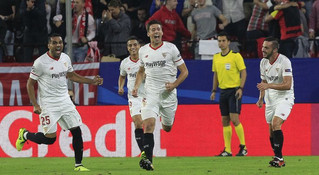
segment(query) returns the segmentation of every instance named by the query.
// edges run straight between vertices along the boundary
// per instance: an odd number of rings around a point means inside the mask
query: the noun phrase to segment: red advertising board
[[[154,156],[213,156],[219,153],[224,147],[222,132],[221,118],[218,105],[179,105],[176,116],[176,119],[172,131],[168,134],[161,129],[160,121],[158,121],[154,132],[155,140]],[[84,147],[84,156],[97,157],[133,157],[138,155],[139,151],[134,136],[134,127],[127,106],[78,106],[77,108],[82,117],[84,123],[81,127],[83,133]],[[0,107],[0,157],[73,157],[72,144],[72,139],[69,131],[63,131],[59,128],[57,134],[57,141],[52,145],[38,145],[31,142],[26,143],[22,151],[18,152],[15,148],[15,141],[17,137],[19,128],[24,127],[33,132],[42,130],[39,124],[38,115],[32,113],[32,107]],[[311,104],[295,104],[290,116],[283,126],[284,137],[284,141],[283,155],[311,155]],[[240,118],[245,130],[246,142],[249,156],[269,156],[273,154],[269,143],[268,126],[265,121],[264,116],[264,109],[260,109],[251,104],[242,105],[242,113]],[[233,153],[237,153],[239,142],[237,138],[235,130],[233,130],[232,149]]]

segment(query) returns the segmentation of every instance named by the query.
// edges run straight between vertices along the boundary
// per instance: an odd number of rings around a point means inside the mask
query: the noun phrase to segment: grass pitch
[[[263,174],[268,175],[319,175],[319,156],[285,156],[286,167],[280,168],[268,167],[268,163],[271,159],[271,157],[171,157],[159,158],[157,157],[153,159],[155,170],[153,171],[147,171],[140,168],[138,164],[140,158],[103,158],[99,157],[83,158],[83,164],[92,171],[88,172],[73,172],[74,158],[0,158],[0,175],[67,175],[71,174],[96,175],[168,175],[250,175],[259,175]]]

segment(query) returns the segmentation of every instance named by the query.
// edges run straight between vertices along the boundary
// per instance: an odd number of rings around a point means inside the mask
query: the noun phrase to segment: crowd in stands
[[[174,43],[180,50],[184,59],[200,59],[199,52],[199,40],[215,40],[218,32],[225,31],[230,35],[234,44],[232,49],[241,52],[244,58],[256,58],[261,57],[261,44],[265,37],[272,36],[280,39],[280,53],[284,54],[290,58],[296,58],[319,57],[319,15],[319,0],[72,0],[72,38],[73,62],[81,62],[90,61],[87,57],[90,47],[97,46],[101,56],[112,56],[123,60],[127,55],[126,42],[129,36],[133,35],[138,37],[142,43],[149,43],[145,25],[151,20],[156,19],[162,23],[164,33],[163,40]],[[47,37],[52,33],[59,33],[65,40],[66,34],[65,0],[0,0],[0,62],[33,62],[35,58],[47,51]]]

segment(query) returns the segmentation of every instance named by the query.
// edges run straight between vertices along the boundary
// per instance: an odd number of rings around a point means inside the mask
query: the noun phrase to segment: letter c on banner
[[[32,112],[24,110],[17,110],[7,114],[2,120],[0,124],[0,146],[4,152],[8,155],[12,157],[32,157],[32,148],[27,149],[29,150],[17,151],[15,147],[15,146],[11,144],[9,137],[9,130],[11,126],[14,122],[15,121],[19,119],[27,119],[31,121],[32,121]]]

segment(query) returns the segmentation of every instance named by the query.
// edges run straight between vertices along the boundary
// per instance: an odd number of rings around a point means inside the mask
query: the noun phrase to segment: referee
[[[245,142],[244,129],[239,119],[239,115],[241,110],[241,102],[242,96],[247,74],[246,69],[242,56],[238,53],[233,52],[229,47],[230,43],[229,37],[226,32],[222,32],[217,36],[219,48],[221,49],[221,52],[214,55],[213,59],[213,63],[212,70],[214,72],[212,93],[210,99],[215,100],[217,85],[220,89],[220,98],[219,102],[221,114],[222,116],[223,132],[225,148],[218,156],[224,156],[222,157],[232,156],[231,147],[232,129],[230,124],[230,120],[233,124],[236,132],[240,142],[238,155],[237,153],[236,156],[244,156],[248,154]]]

